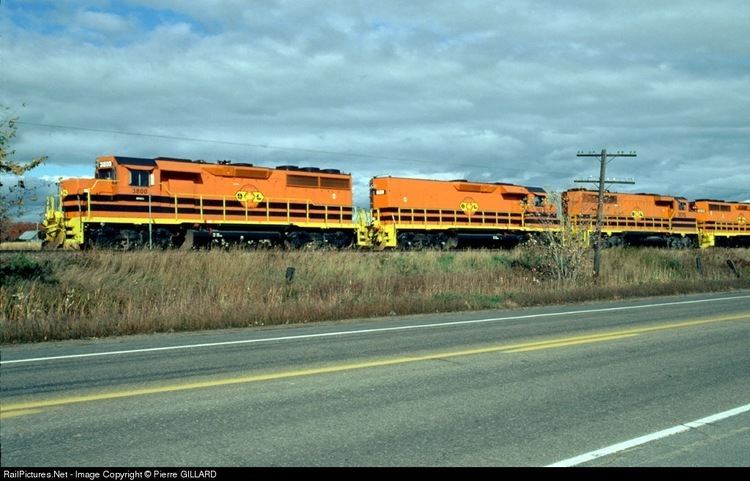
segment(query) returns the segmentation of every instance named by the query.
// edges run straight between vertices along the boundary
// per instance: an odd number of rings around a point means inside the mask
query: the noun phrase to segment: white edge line
[[[380,328],[376,328],[301,335],[219,342],[137,349],[42,357],[0,361],[1,365],[68,359],[162,351],[209,347],[259,343],[290,340],[343,336],[369,333],[463,325],[502,321],[593,313],[640,309],[655,307],[724,301],[750,298],[750,294],[716,299],[703,299],[687,301],[681,301],[633,306],[626,306],[607,308],[536,314],[517,316],[458,321]]]
[[[676,434],[698,428],[705,425],[750,411],[750,403],[742,406],[687,423],[682,424],[663,430],[616,444],[597,450],[551,464],[545,467],[571,467],[605,456],[619,452]]]

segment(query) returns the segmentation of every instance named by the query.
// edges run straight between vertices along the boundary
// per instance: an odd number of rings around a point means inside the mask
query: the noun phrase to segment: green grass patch
[[[22,254],[17,254],[2,262],[0,265],[0,286],[7,287],[20,282],[28,282],[35,281],[44,284],[53,284],[58,281],[53,275],[52,268],[48,262],[38,260]]]

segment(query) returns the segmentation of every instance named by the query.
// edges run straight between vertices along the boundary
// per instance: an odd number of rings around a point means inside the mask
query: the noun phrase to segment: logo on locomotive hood
[[[460,208],[467,216],[471,216],[479,210],[479,206],[477,202],[473,199],[469,197],[467,197],[462,200],[460,204]]]
[[[254,208],[258,206],[265,198],[263,194],[253,185],[247,185],[242,187],[242,189],[236,192],[235,195],[236,200],[240,202],[248,208]]]

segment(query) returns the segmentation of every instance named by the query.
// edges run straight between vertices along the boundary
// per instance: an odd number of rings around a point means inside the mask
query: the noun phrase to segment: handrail
[[[354,216],[354,207],[346,205],[335,206],[324,204],[316,206],[309,199],[295,198],[275,198],[267,197],[263,199],[265,205],[264,213],[267,221],[271,221],[280,217],[285,217],[287,222],[297,221],[296,213],[303,213],[304,222],[311,222],[313,213],[322,211],[323,215],[322,223],[331,224],[342,225],[349,221],[344,218],[348,215],[347,209],[352,209],[352,220]],[[198,214],[200,221],[204,222],[209,215],[206,211],[206,200],[222,199],[221,216],[224,221],[239,214],[231,208],[227,209],[227,200],[234,201],[234,196],[192,193],[173,193],[163,181],[159,185],[166,197],[171,197],[170,201],[155,202],[159,204],[172,204],[175,219],[180,219],[180,199],[186,200],[188,205],[197,200]],[[86,179],[94,181],[91,185],[82,189],[86,195],[85,199],[80,198],[74,199],[79,208],[79,217],[85,216],[86,220],[92,220],[92,192],[99,182],[115,183],[111,179]],[[242,202],[244,209],[244,217],[247,222],[254,214],[247,202]],[[48,209],[55,209],[55,200],[52,196],[52,200],[48,202]],[[285,204],[285,207],[277,208],[272,208],[271,203]],[[63,200],[60,196],[60,210],[63,210]],[[83,212],[83,202],[86,202],[86,212]],[[299,204],[301,208],[292,208],[293,204]],[[80,196],[83,192],[78,191],[75,195]],[[149,194],[149,198],[153,197],[153,194]]]

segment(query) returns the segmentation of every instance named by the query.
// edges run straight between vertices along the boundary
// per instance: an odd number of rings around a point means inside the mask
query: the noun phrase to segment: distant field
[[[109,252],[103,251],[63,253],[48,256],[43,253],[3,254],[0,258],[0,322],[2,343],[157,332],[298,323],[351,318],[527,306],[604,299],[750,288],[750,249],[667,250],[663,249],[605,249],[600,282],[592,281],[590,252],[567,267],[563,276],[543,249],[522,247],[509,251],[405,252],[235,251],[186,252],[182,251]],[[285,276],[288,267],[295,267],[294,281],[287,282]],[[726,264],[731,259],[740,272],[739,279]],[[703,273],[698,272],[696,259],[699,255]]]
[[[6,251],[10,250],[15,251],[36,251],[41,250],[41,241],[33,241],[31,242],[0,242],[0,251]]]

